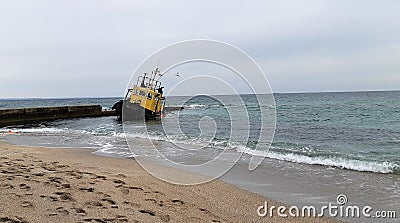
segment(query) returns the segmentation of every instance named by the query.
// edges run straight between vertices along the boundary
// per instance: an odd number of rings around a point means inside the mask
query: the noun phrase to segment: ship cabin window
[[[134,95],[138,95],[138,90],[136,89],[134,89]]]
[[[147,96],[148,99],[152,99],[152,95],[153,96],[151,93],[148,93]]]
[[[140,90],[139,95],[145,97],[146,93],[144,91]]]

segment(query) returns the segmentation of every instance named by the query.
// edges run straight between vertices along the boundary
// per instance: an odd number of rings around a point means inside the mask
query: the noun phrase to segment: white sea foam
[[[45,127],[41,127],[39,128],[18,128],[0,129],[0,133],[5,133],[11,130],[14,132],[20,133],[24,133],[29,134],[29,133],[42,134],[66,134],[70,133],[75,134],[79,134],[98,135],[103,133],[98,130],[101,130],[105,128],[101,128],[93,130],[89,130],[81,129],[83,130],[75,129],[63,128]],[[112,135],[112,130],[111,133]]]
[[[191,109],[195,109],[204,107],[207,105],[199,104],[193,104],[184,106],[186,108]]]
[[[319,165],[335,167],[345,169],[360,171],[364,172],[387,173],[392,173],[398,166],[397,164],[388,162],[379,162],[365,161],[352,159],[348,159],[340,157],[331,157],[327,158],[323,157],[313,157],[291,153],[285,154],[279,153],[272,151],[261,151],[255,150],[245,147],[240,147],[240,151],[250,155],[258,156],[262,156],[273,159],[291,162],[298,163],[314,165]]]
[[[24,133],[56,133],[65,132],[69,130],[66,128],[62,129],[58,128],[32,128],[22,129],[10,128],[10,130],[15,131],[13,132]],[[1,132],[7,132],[8,130],[8,129],[6,130],[1,130]]]
[[[191,138],[184,136],[170,136],[157,135],[141,133],[117,133],[116,135],[117,137],[138,138],[152,140],[167,142],[178,146],[179,147],[185,148],[184,144],[189,146],[187,148],[195,149],[195,148],[199,149],[199,147],[211,147],[217,149],[223,150],[228,149],[230,150],[235,149],[241,144],[227,141],[220,140],[222,141],[217,141],[195,138]]]

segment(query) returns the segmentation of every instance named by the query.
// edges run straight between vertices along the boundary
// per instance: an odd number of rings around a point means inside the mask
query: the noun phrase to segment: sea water
[[[245,142],[230,142],[232,130],[231,115],[240,111],[236,96],[225,96],[167,97],[167,106],[179,106],[184,105],[185,109],[166,114],[162,122],[156,122],[131,124],[131,130],[125,134],[122,124],[116,121],[115,117],[88,118],[57,121],[1,128],[0,132],[5,132],[10,129],[21,133],[6,137],[9,142],[22,145],[53,147],[82,147],[95,149],[95,154],[124,158],[141,155],[130,152],[125,138],[136,140],[149,138],[159,143],[163,155],[176,162],[187,164],[194,164],[206,162],[212,159],[224,149],[244,153],[242,159],[222,179],[258,193],[289,203],[301,205],[322,204],[335,201],[336,195],[345,193],[354,204],[374,206],[375,209],[398,209],[400,201],[400,91],[380,92],[307,93],[275,94],[276,110],[276,129],[274,139],[270,147],[269,141],[257,138],[260,127],[260,106],[264,106],[267,111],[275,112],[273,105],[257,101],[255,95],[241,95],[248,113],[242,117],[249,118],[249,139]],[[99,104],[107,110],[120,98],[76,98],[74,99],[26,99],[16,100],[4,99],[0,100],[0,108]],[[252,172],[248,171],[247,166],[251,155],[261,155],[266,157],[262,165]],[[205,144],[203,151],[185,150],[179,147],[167,146],[178,142],[187,146]],[[165,123],[179,121],[181,132],[165,131]],[[205,134],[207,127],[201,126],[201,122],[205,117],[215,124],[211,133]],[[358,221],[358,219],[346,219],[346,221]]]

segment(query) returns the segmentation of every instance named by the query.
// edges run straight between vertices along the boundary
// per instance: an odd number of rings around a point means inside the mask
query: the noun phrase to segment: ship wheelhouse
[[[133,88],[130,97],[130,103],[140,104],[140,106],[152,112],[161,113],[165,102],[165,98],[163,96],[163,87],[161,86],[161,82],[147,77],[146,76],[139,76],[136,83]]]
[[[163,87],[160,81],[156,80],[162,75],[159,69],[157,68],[153,70],[149,78],[146,72],[143,76],[139,76],[133,88],[129,89],[123,101],[123,108],[124,112],[121,112],[121,119],[123,114],[125,120],[135,120],[140,119],[143,117],[147,120],[159,119],[161,116],[165,102],[165,98],[163,96]]]

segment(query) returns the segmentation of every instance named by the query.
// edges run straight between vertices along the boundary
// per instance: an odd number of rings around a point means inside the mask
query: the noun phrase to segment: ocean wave
[[[371,161],[351,159],[342,157],[338,154],[334,154],[339,157],[326,157],[322,155],[310,156],[305,154],[287,153],[282,153],[269,150],[270,151],[261,151],[253,149],[238,143],[223,141],[202,141],[201,139],[193,138],[193,139],[182,137],[177,137],[175,136],[171,137],[156,135],[137,133],[132,133],[127,135],[127,137],[140,138],[144,138],[152,140],[164,141],[180,145],[185,144],[200,146],[207,146],[219,149],[234,149],[239,152],[255,156],[263,156],[272,159],[296,163],[312,165],[318,165],[327,166],[363,172],[385,173],[394,173],[400,168],[398,164],[386,161],[378,162],[380,161]],[[309,152],[310,148],[305,147],[303,152]]]
[[[289,153],[285,154],[271,151],[262,151],[256,150],[246,147],[241,147],[239,151],[250,155],[257,156],[262,156],[273,159],[297,163],[313,165],[318,165],[335,167],[343,169],[353,170],[363,172],[387,173],[391,173],[396,172],[400,165],[385,161],[384,162],[372,161],[357,160],[353,159],[348,159],[341,157],[324,157],[318,156],[312,157],[304,155]]]
[[[86,135],[90,135],[94,136],[103,135],[115,136],[116,135],[116,131],[112,129],[107,129],[107,127],[99,127],[95,129],[71,129],[66,127],[64,128],[44,127],[40,127],[38,128],[9,128],[5,129],[5,128],[0,129],[0,133],[6,133],[10,130],[14,132],[25,134],[69,134]]]
[[[138,138],[162,141],[174,144],[180,147],[186,145],[198,147],[211,147],[215,149],[223,150],[227,149],[231,150],[235,150],[241,153],[257,156],[262,156],[273,159],[296,163],[327,166],[338,168],[364,172],[387,173],[400,173],[400,166],[397,162],[383,161],[372,161],[357,159],[350,157],[345,157],[343,154],[333,153],[332,150],[330,154],[307,147],[295,150],[279,148],[272,148],[272,150],[266,151],[255,150],[242,144],[237,143],[226,140],[216,140],[193,138],[178,135],[172,136],[142,133],[128,133],[112,131],[100,132],[99,129],[95,130],[80,130],[65,128],[43,127],[41,128],[23,128],[11,129],[12,131],[21,133],[42,134],[64,134],[69,133],[82,135],[86,134],[96,136],[102,135],[116,137],[123,141],[126,138]],[[109,144],[105,144],[102,140],[103,145],[97,145],[104,149],[115,149],[113,145]],[[0,133],[8,131],[10,129],[0,129]]]
[[[0,132],[7,132],[10,130],[14,131],[12,132],[25,133],[59,133],[68,131],[68,129],[66,128],[63,129],[59,128],[49,128],[45,127],[47,128],[11,128],[6,130],[4,129],[0,129]]]
[[[170,135],[160,135],[141,133],[116,133],[115,136],[119,137],[136,138],[147,139],[168,142],[177,145],[187,145],[205,147],[211,147],[219,149],[233,149],[237,148],[238,145],[234,145],[234,143],[231,143],[227,141],[223,140],[218,141],[206,139],[192,138],[186,136]]]
[[[207,105],[199,104],[192,104],[188,105],[185,105],[184,108],[191,109],[196,109],[205,107]]]

